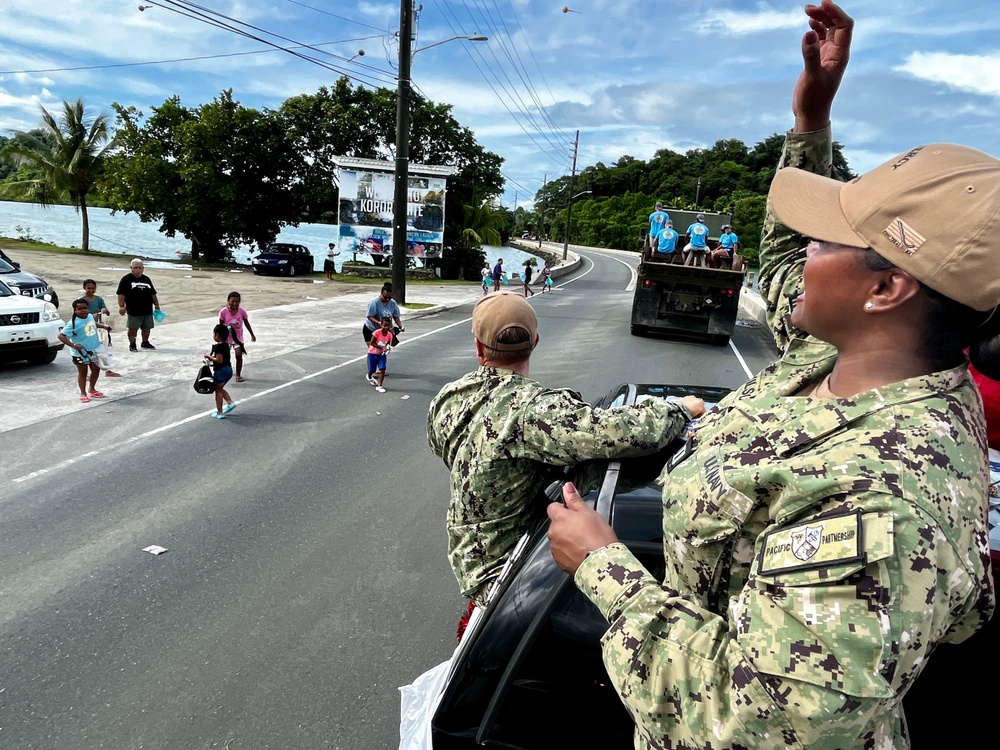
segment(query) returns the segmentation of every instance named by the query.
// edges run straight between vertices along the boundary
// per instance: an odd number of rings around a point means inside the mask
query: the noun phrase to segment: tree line
[[[333,155],[388,160],[395,158],[396,91],[355,87],[344,77],[331,87],[287,99],[277,110],[247,108],[234,99],[229,89],[207,103],[187,108],[176,95],[145,112],[115,103],[113,127],[108,114],[87,118],[83,102],[65,103],[60,118],[43,109],[41,127],[0,140],[0,189],[5,197],[46,203],[69,202],[81,212],[83,224],[82,250],[89,249],[86,207],[94,204],[137,215],[142,221],[157,222],[168,237],[180,235],[189,240],[193,259],[224,260],[233,248],[243,245],[266,246],[285,225],[337,222],[338,196]],[[478,279],[483,260],[481,242],[502,241],[494,229],[493,198],[503,190],[502,157],[485,149],[452,115],[450,105],[434,104],[414,92],[411,104],[410,159],[414,162],[456,167],[448,185],[442,275]]]
[[[564,240],[570,198],[575,196],[570,225],[570,242],[580,245],[638,250],[655,202],[662,201],[665,206],[680,209],[732,213],[734,228],[741,239],[742,253],[752,261],[756,259],[765,208],[767,192],[778,162],[784,138],[782,134],[774,134],[751,147],[736,139],[717,141],[711,148],[690,150],[683,154],[665,149],[659,151],[647,162],[625,155],[609,166],[601,162],[583,169],[573,180],[567,175],[547,183],[535,196],[534,211],[516,207],[512,215],[514,231],[549,237],[553,240]],[[834,167],[847,179],[853,178],[839,144],[834,143]],[[674,227],[681,232],[687,227]]]
[[[282,228],[300,223],[337,223],[339,201],[333,156],[391,160],[395,157],[396,91],[384,88],[366,89],[341,78],[332,87],[288,98],[277,110],[244,108],[227,89],[209,103],[187,108],[174,96],[146,112],[113,103],[114,123],[108,113],[89,118],[82,102],[65,102],[58,118],[43,109],[40,127],[0,140],[0,196],[43,203],[66,202],[76,206],[82,217],[82,249],[89,249],[87,206],[102,205],[158,224],[167,237],[184,236],[190,243],[192,258],[220,261],[239,245],[266,246]],[[502,157],[481,147],[470,130],[454,120],[450,105],[434,104],[414,92],[411,107],[410,159],[415,162],[456,167],[447,189],[442,276],[478,280],[483,261],[482,244],[503,244],[512,234],[565,238],[569,199],[574,196],[570,242],[583,245],[638,250],[648,216],[657,200],[670,207],[732,213],[744,255],[755,260],[767,194],[784,138],[777,133],[750,147],[737,139],[719,140],[710,148],[677,152],[661,149],[647,162],[625,155],[609,166],[601,162],[550,182],[536,193],[533,209],[503,209],[496,200],[503,188]],[[834,143],[834,165],[845,178],[852,177],[840,145]]]

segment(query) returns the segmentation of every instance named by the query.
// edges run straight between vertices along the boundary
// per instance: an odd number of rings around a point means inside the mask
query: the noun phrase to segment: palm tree
[[[464,205],[464,227],[462,231],[463,244],[468,248],[477,248],[485,244],[498,246],[502,244],[500,231],[505,225],[507,218],[505,212],[500,208],[496,206],[488,199],[481,199],[474,195],[472,205]]]
[[[68,199],[82,216],[82,250],[89,251],[89,220],[87,210],[87,196],[94,186],[102,168],[104,155],[112,144],[109,115],[101,113],[88,124],[83,101],[79,99],[74,103],[63,101],[63,112],[59,122],[43,107],[40,129],[27,133],[16,131],[17,137],[10,142],[0,154],[17,166],[27,166],[39,176],[5,184],[5,189],[21,189],[31,199],[43,206],[51,205],[54,201]]]

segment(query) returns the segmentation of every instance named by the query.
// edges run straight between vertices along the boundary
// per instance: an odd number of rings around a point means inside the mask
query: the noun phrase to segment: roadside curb
[[[741,293],[739,301],[739,310],[742,317],[752,320],[756,322],[763,327],[767,327],[766,303],[757,291],[746,286]]]
[[[559,262],[551,268],[551,277],[556,278],[568,274],[574,271],[581,265],[582,261],[581,257],[576,253],[571,250],[567,250],[567,260]],[[534,254],[540,249],[537,245],[527,244],[513,239],[508,241],[509,245],[517,249],[527,253]],[[553,243],[545,242],[546,250],[551,253],[558,253],[562,248],[553,248]]]

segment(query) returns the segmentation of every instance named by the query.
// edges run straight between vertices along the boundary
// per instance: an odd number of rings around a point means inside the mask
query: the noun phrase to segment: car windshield
[[[9,287],[4,284],[5,283],[0,282],[0,298],[12,296],[17,296]]]
[[[0,273],[12,273],[17,272],[17,269],[5,261],[0,258]]]
[[[271,245],[264,251],[268,253],[279,254],[291,254],[293,251],[293,246],[289,245]]]

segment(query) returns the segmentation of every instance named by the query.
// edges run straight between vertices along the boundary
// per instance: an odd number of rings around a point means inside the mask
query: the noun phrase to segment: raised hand
[[[803,37],[801,46],[804,66],[794,89],[792,107],[795,118],[794,132],[808,132],[822,129],[829,124],[831,107],[849,60],[854,21],[837,5],[829,0],[825,0],[819,5],[807,5],[804,10],[809,18],[810,29]]]

